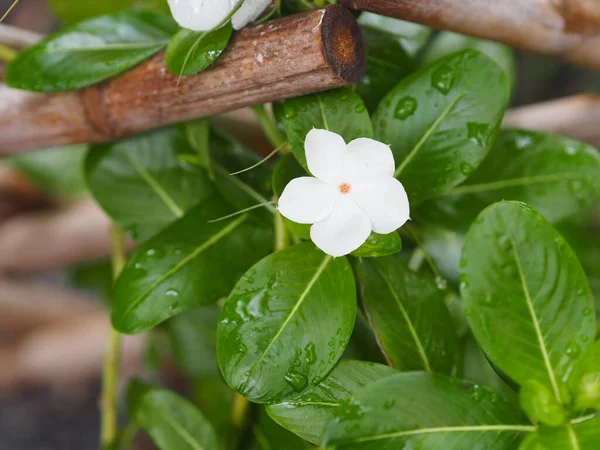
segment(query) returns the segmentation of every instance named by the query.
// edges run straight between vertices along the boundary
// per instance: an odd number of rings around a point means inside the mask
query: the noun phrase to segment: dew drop
[[[237,348],[238,353],[245,354],[247,352],[247,348],[245,344],[241,343]]]
[[[366,109],[363,103],[360,103],[355,106],[355,112],[357,113],[361,113],[365,111]]]
[[[460,261],[460,266],[461,268],[465,268],[467,264],[467,262],[466,258],[461,258]]]
[[[433,87],[440,92],[445,95],[449,93],[453,86],[456,74],[455,70],[451,66],[447,65],[443,65],[434,71],[431,82],[432,86]]]
[[[315,346],[313,342],[309,342],[305,348],[306,362],[310,365],[316,364],[317,358]]]
[[[300,392],[305,388],[308,383],[308,378],[303,374],[293,370],[289,370],[286,374],[284,378],[287,384],[291,386],[296,392]]]
[[[175,289],[169,289],[164,293],[168,296],[173,297],[177,297],[181,294]]]
[[[395,404],[397,402],[393,399],[388,399],[390,400],[385,401],[384,405],[384,409],[388,410],[392,408]]]
[[[297,114],[295,108],[289,108],[285,110],[285,114],[284,115],[285,119],[290,120],[295,118]]]
[[[435,278],[435,282],[436,286],[439,290],[446,290],[448,285],[448,284],[447,280],[439,276]]]
[[[580,348],[575,342],[571,342],[568,346],[566,350],[566,355],[573,359],[574,359],[578,357],[580,353]]]
[[[592,313],[592,309],[588,307],[586,307],[585,309],[584,307],[583,314],[585,316],[590,316]]]
[[[469,122],[467,125],[467,129],[468,137],[471,141],[481,147],[486,147],[488,144],[492,129],[489,124],[483,123]]]
[[[474,167],[469,163],[470,162],[464,161],[460,163],[460,170],[463,175],[468,176],[473,173],[474,169]]]
[[[410,96],[406,96],[399,100],[395,108],[394,117],[401,120],[405,120],[406,119],[414,114],[416,110],[418,105],[417,101],[414,97]]]
[[[586,335],[582,335],[581,337],[581,341],[583,342],[587,342],[589,341],[589,337]]]

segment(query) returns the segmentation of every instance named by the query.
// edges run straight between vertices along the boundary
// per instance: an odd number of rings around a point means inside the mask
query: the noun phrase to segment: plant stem
[[[0,61],[3,61],[7,63],[11,62],[16,56],[17,56],[18,52],[4,45],[0,44]]]
[[[274,219],[275,240],[274,245],[274,250],[279,251],[289,247],[291,242],[291,238],[290,234],[285,225],[283,218],[279,212],[276,212]]]
[[[245,425],[247,420],[250,403],[245,397],[236,392],[233,400],[232,411],[232,418],[231,416],[232,423],[235,429],[239,430],[243,429]]]
[[[113,449],[118,436],[118,384],[121,338],[119,333],[111,327],[107,348],[104,360],[101,405],[101,447],[105,450],[109,450]],[[125,264],[126,254],[126,240],[123,232],[115,225],[112,231],[112,261],[113,281],[117,278]]]
[[[277,126],[267,111],[264,105],[256,105],[252,107],[252,108],[262,127],[267,137],[271,143],[275,147],[279,147],[283,145],[286,141],[285,137],[277,127]]]

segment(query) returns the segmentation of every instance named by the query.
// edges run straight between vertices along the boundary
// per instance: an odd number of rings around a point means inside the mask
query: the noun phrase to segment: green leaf
[[[67,25],[94,17],[117,12],[129,8],[148,10],[156,12],[169,13],[169,9],[166,0],[105,0],[101,1],[95,0],[49,0],[49,5],[53,13],[63,24]]]
[[[215,305],[208,305],[176,316],[169,320],[166,325],[168,330],[172,346],[173,356],[173,361],[183,374],[193,377],[217,375],[218,369],[216,355],[216,332],[220,309]]]
[[[305,170],[300,165],[292,153],[287,153],[281,156],[281,157],[274,167],[272,180],[273,190],[277,196],[281,196],[284,189],[290,181],[296,178],[304,176],[309,176]]]
[[[127,412],[130,418],[134,418],[137,412],[137,410],[145,394],[152,390],[152,385],[143,380],[137,378],[133,378],[128,382],[126,390],[126,398]]]
[[[211,169],[214,174],[218,189],[229,202],[238,208],[242,209],[269,202],[271,194],[271,170],[268,166],[263,164],[251,170],[238,175],[230,175],[230,174],[252,166],[262,159],[257,154],[248,149],[240,142],[232,136],[218,129],[213,129],[210,138]],[[272,214],[276,211],[274,205],[268,205],[264,208]]]
[[[466,228],[484,207],[501,200],[517,200],[526,202],[538,210],[551,222],[558,222],[589,211],[600,197],[600,156],[594,147],[560,136],[539,132],[516,130],[504,130],[499,133],[496,145],[484,161],[466,182],[448,191],[441,197],[423,205],[423,215],[439,222],[440,221],[454,228]]]
[[[238,282],[222,310],[218,332],[218,359],[221,370],[229,385],[253,402],[268,403],[283,401],[307,390],[319,382],[333,368],[345,349],[353,328],[356,312],[356,299],[355,284],[351,268],[345,258],[333,258],[324,254],[309,243],[300,244],[268,256],[251,268]]]
[[[143,242],[181,217],[193,206],[218,194],[214,186],[204,170],[193,167],[181,161],[179,155],[193,152],[182,131],[172,128],[167,128],[133,137],[119,142],[94,146],[90,149],[85,162],[85,170],[88,186],[97,201],[110,217],[137,241]]]
[[[308,443],[279,425],[271,419],[264,408],[260,408],[260,411],[257,423],[253,426],[252,431],[255,441],[249,450],[269,450],[274,449],[297,450],[310,450],[314,448]]]
[[[516,76],[516,66],[513,51],[510,47],[499,43],[448,31],[440,31],[424,51],[420,59],[423,65],[428,65],[445,56],[458,51],[466,49],[473,49],[481,51],[494,60],[499,66],[503,68],[509,78],[511,86],[515,86]]]
[[[555,229],[537,212],[527,205],[515,202],[501,202],[491,206],[480,214],[466,236],[461,261],[461,291],[470,325],[479,343],[499,369],[518,383],[534,379],[550,389],[559,403],[565,404],[563,383],[573,367],[577,357],[593,341],[596,326],[593,311],[594,305],[586,277],[573,251]]]
[[[413,60],[409,57],[396,38],[392,33],[368,26],[363,26],[362,30],[367,52],[367,68],[365,74],[357,86],[357,92],[362,98],[369,111],[373,112],[384,97],[400,80],[412,72],[416,68]]]
[[[394,257],[371,259],[360,259],[356,265],[357,276],[360,282],[363,305],[379,344],[391,365],[399,370],[423,370],[447,373],[456,373],[459,357],[458,339],[442,293],[431,280],[422,275],[412,272],[405,263]]]
[[[555,428],[544,426],[539,427],[536,433],[529,438],[519,450],[598,450],[598,444],[600,441],[600,417],[570,424],[560,428]]]
[[[535,423],[541,422],[550,426],[559,426],[565,423],[567,416],[562,406],[557,400],[553,392],[543,384],[536,380],[527,380],[521,387],[520,392],[520,401],[522,409],[526,412],[532,422]]]
[[[600,410],[600,341],[596,341],[579,357],[569,377],[568,384],[573,398],[573,402],[576,409],[583,410],[589,408]]]
[[[320,383],[301,395],[285,402],[267,406],[267,412],[278,424],[310,442],[318,445],[323,442],[323,434],[327,425],[331,421],[335,410],[358,390],[379,379],[397,373],[394,369],[383,365],[361,361],[341,360],[336,366]]]
[[[432,33],[432,29],[426,26],[389,17],[367,12],[362,12],[357,22],[362,26],[370,26],[393,34],[410,56],[414,56],[424,47]]]
[[[235,282],[255,261],[268,253],[273,243],[270,229],[258,225],[249,215],[240,215],[233,219],[209,223],[213,219],[224,216],[231,212],[231,207],[218,197],[200,204],[191,210],[186,215],[140,247],[132,254],[115,285],[112,306],[112,322],[115,329],[128,334],[141,333],[175,315],[202,305],[212,303],[227,294]]]
[[[194,151],[194,154],[189,156],[191,159],[190,163],[207,170],[212,179],[214,179],[211,169],[210,144],[211,126],[209,119],[199,119],[193,121],[187,122],[183,124],[183,131],[185,134],[191,147]]]
[[[335,450],[384,450],[416,448],[420,450],[462,450],[469,449],[502,450],[514,449],[524,433],[534,431],[533,427],[524,425],[519,411],[492,392],[478,386],[439,374],[416,372],[396,374],[375,382],[360,390],[335,411],[336,418],[328,425],[326,433],[327,444],[335,446]]]
[[[227,46],[231,37],[233,30],[230,22],[219,28],[214,30],[203,32],[197,32],[186,29],[182,29],[174,35],[167,48],[165,59],[165,64],[168,70],[177,75],[182,76],[192,75],[201,72],[213,64],[223,52]]]
[[[354,257],[380,257],[394,254],[400,252],[402,248],[402,242],[400,237],[396,231],[385,235],[379,234],[373,232],[364,244],[356,250],[351,253]]]
[[[160,450],[218,450],[219,446],[216,435],[211,425],[193,404],[170,391],[159,389],[153,389],[143,396],[136,412],[136,420],[140,427],[146,431]]]
[[[303,168],[307,169],[304,144],[306,136],[311,129],[315,128],[328,130],[341,135],[347,143],[359,137],[366,137],[371,138],[373,134],[371,122],[368,112],[361,98],[349,88],[344,88],[321,93],[315,94],[284,101],[284,114],[287,136],[293,153]]]
[[[168,16],[147,12],[124,11],[87,20],[65,28],[49,36],[37,44],[20,53],[7,67],[5,81],[7,85],[21,89],[48,93],[75,90],[101,82],[131,68],[165,48],[177,27],[174,21]]]
[[[475,50],[466,50],[446,57],[406,78],[387,95],[378,108],[373,118],[374,131],[376,139],[391,145],[397,167],[395,175],[404,184],[412,204],[415,205],[427,198],[437,196],[464,181],[483,160],[492,146],[509,98],[509,87],[507,76],[499,66],[488,57]]]
[[[25,175],[31,183],[44,192],[58,197],[79,198],[84,196],[87,192],[83,175],[83,162],[87,149],[87,145],[75,145],[73,146],[45,149],[39,151],[19,153],[11,156],[8,160],[9,164],[19,172]]]
[[[464,235],[460,233],[438,226],[434,223],[428,224],[424,227],[422,241],[425,250],[433,260],[435,265],[442,277],[458,286],[460,268],[459,267],[460,257],[464,240]]]

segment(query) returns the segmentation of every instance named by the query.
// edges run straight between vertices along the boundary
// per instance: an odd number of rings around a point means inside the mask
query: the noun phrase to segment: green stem
[[[249,409],[250,403],[245,397],[236,392],[233,400],[232,411],[232,423],[235,429],[240,430],[245,427],[248,416]]]
[[[139,430],[139,426],[132,419],[125,427],[120,435],[119,441],[117,449],[129,449],[133,447],[134,439],[136,435]]]
[[[8,63],[10,62],[17,56],[18,52],[4,45],[0,44],[0,61],[2,61]]]
[[[121,337],[119,333],[115,330],[111,328],[104,360],[101,401],[101,448],[105,450],[110,450],[114,448],[118,435],[118,385]],[[115,281],[125,265],[126,255],[126,241],[124,233],[115,225],[112,231],[112,262],[113,278]]]
[[[5,13],[0,19],[0,23],[4,21],[5,19],[15,7],[16,7],[20,0],[15,0]]]
[[[285,137],[277,127],[271,116],[269,114],[264,106],[265,105],[256,105],[252,107],[252,108],[262,127],[267,137],[271,143],[275,147],[279,147],[283,145],[286,141]]]
[[[290,246],[291,241],[291,237],[289,232],[286,227],[281,214],[278,211],[275,215],[274,222],[275,237],[274,250],[279,251],[284,249]]]

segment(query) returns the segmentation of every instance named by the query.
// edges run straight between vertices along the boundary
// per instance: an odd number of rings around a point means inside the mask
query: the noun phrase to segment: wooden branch
[[[311,11],[247,28],[235,35],[227,50],[214,67],[197,75],[183,78],[170,74],[164,67],[164,54],[159,54],[149,61],[118,77],[83,91],[49,96],[43,96],[2,88],[0,94],[0,155],[26,150],[76,143],[108,141],[168,124],[229,111],[242,107],[339,87],[359,80],[365,69],[365,51],[360,30],[352,14],[341,5],[333,5],[324,9]]]
[[[0,273],[27,273],[59,268],[79,262],[93,260],[108,255],[110,250],[110,221],[103,211],[92,201],[84,201],[61,209],[17,216],[0,225]]]
[[[0,24],[0,44],[4,45],[17,50],[21,50],[36,43],[44,37],[37,33],[26,30],[13,26],[2,24]]]
[[[596,0],[341,0],[342,4],[361,10],[366,10],[380,14],[504,43],[519,49],[562,58],[573,63],[593,68],[600,69],[600,2]]]
[[[3,332],[19,333],[53,323],[63,321],[91,312],[100,310],[97,300],[88,295],[58,286],[50,286],[28,282],[0,279],[0,328]]]
[[[544,131],[564,135],[590,144],[600,148],[600,95],[580,95],[511,109],[507,113],[503,123],[503,127],[510,127]]]

